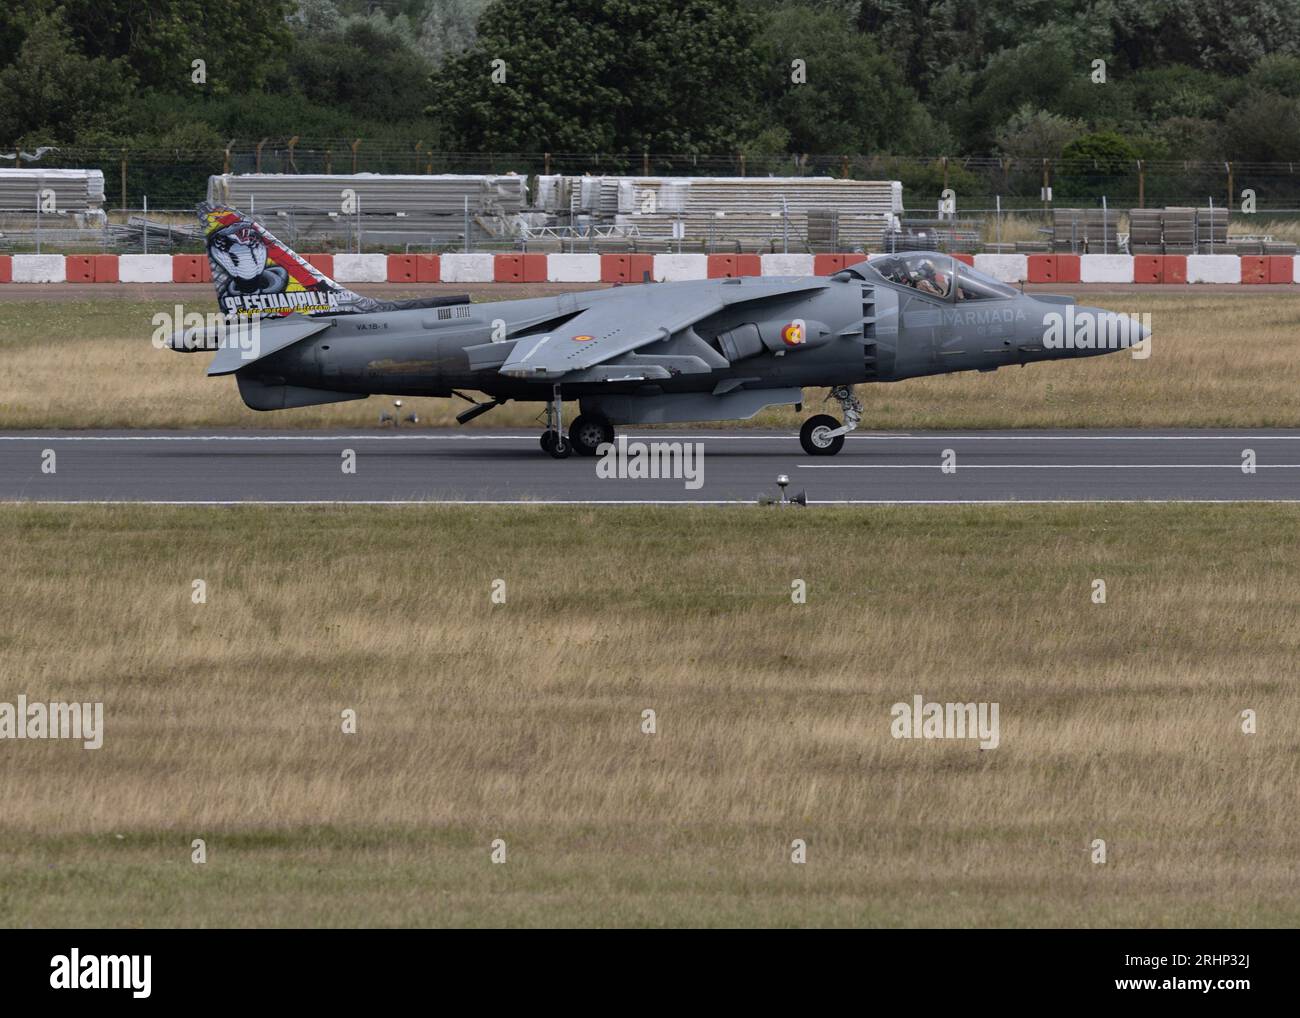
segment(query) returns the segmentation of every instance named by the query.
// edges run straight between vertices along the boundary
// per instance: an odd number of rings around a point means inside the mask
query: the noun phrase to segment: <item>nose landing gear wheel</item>
[[[811,456],[828,456],[837,454],[844,445],[845,436],[841,434],[831,437],[829,433],[841,427],[841,423],[829,415],[821,414],[812,417],[805,421],[800,430],[800,442],[805,452]]]
[[[607,418],[598,414],[580,414],[572,423],[569,430],[569,438],[574,450],[578,455],[595,456],[600,445],[614,442],[614,428]]]

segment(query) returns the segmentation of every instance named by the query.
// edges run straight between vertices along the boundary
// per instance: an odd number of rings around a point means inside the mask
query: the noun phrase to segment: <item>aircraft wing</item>
[[[822,289],[828,285],[826,280],[814,277],[796,281],[748,279],[739,285],[702,286],[691,291],[671,290],[648,284],[629,289],[625,294],[599,301],[550,334],[520,338],[498,370],[507,376],[545,380],[558,378],[593,367],[657,341],[664,340],[726,307]]]

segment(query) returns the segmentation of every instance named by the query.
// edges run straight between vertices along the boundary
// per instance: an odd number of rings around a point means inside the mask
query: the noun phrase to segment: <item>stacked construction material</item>
[[[1119,214],[1105,209],[1054,209],[1052,214],[1053,226],[1051,250],[1057,253],[1120,254],[1117,235]]]
[[[536,205],[559,222],[567,222],[578,230],[599,229],[607,247],[634,242],[641,248],[744,251],[881,250],[884,233],[902,210],[901,184],[896,181],[863,181],[818,177],[726,177],[539,176]]]
[[[1290,251],[1270,246],[1271,242],[1257,241],[1228,246],[1228,210],[1224,208],[1167,207],[1162,209],[1133,209],[1129,211],[1130,230],[1129,249],[1132,254],[1284,254]]]
[[[35,216],[39,194],[51,192],[54,214],[76,216],[78,225],[96,225],[103,222],[104,178],[101,170],[72,169],[0,168],[0,212]],[[43,215],[50,214],[51,203],[48,199],[43,202]]]
[[[1166,252],[1163,237],[1163,227],[1164,209],[1130,209],[1129,214],[1129,254],[1153,254],[1180,253],[1176,251]]]
[[[317,246],[349,249],[368,248],[435,250],[463,246],[468,219],[470,247],[512,240],[519,230],[518,218],[526,204],[526,178],[516,175],[389,175],[367,174],[228,174],[209,177],[208,200],[255,214],[287,243],[299,248]]]

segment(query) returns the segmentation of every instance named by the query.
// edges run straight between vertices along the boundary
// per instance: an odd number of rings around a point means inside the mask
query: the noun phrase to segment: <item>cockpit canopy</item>
[[[1017,295],[1017,290],[977,271],[949,255],[931,252],[912,252],[872,258],[866,265],[888,282],[912,288],[935,299],[947,301],[955,298],[959,301],[1009,298]]]

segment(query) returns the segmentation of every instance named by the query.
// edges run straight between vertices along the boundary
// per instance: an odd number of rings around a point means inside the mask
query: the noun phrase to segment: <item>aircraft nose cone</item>
[[[1151,334],[1138,315],[1089,306],[1072,306],[1062,312],[1054,312],[1049,319],[1048,338],[1054,341],[1048,345],[1061,350],[1064,354],[1087,355],[1129,349],[1139,344]]]

